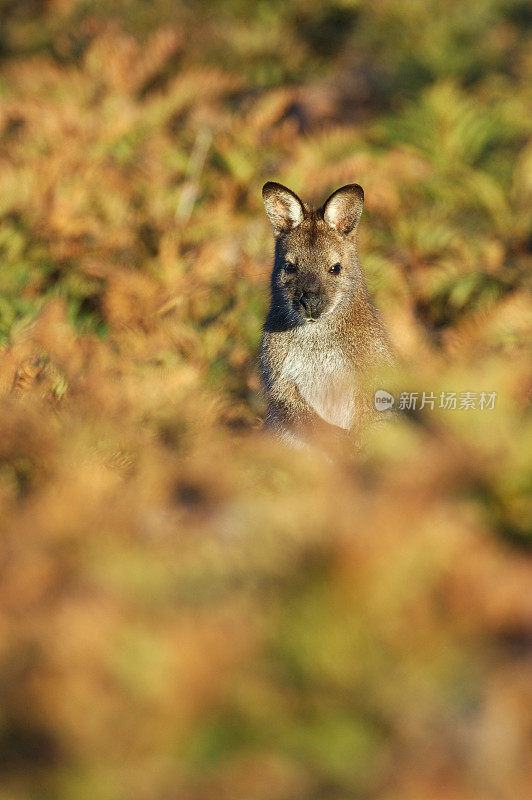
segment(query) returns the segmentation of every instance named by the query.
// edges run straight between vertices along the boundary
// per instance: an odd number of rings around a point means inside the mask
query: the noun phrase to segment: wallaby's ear
[[[262,195],[266,210],[276,236],[282,233],[286,233],[297,226],[303,221],[304,215],[304,208],[302,203],[296,194],[284,186],[278,183],[269,181],[263,186]]]
[[[357,184],[349,184],[337,190],[328,198],[323,207],[324,219],[328,224],[342,234],[347,235],[355,228],[360,218],[363,209],[364,193],[362,188]]]

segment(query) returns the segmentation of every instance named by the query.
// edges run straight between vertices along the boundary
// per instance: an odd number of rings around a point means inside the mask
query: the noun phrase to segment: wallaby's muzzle
[[[299,301],[300,309],[303,316],[307,319],[317,319],[321,314],[324,309],[325,304],[321,295],[315,292],[305,292],[300,296]]]

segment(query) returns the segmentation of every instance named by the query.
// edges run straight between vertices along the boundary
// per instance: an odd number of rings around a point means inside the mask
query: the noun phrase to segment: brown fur
[[[275,233],[275,259],[271,281],[271,305],[264,327],[261,351],[262,371],[268,398],[267,426],[291,441],[303,441],[312,433],[358,431],[362,422],[373,415],[373,379],[377,370],[393,362],[390,344],[379,314],[370,299],[357,253],[357,231],[363,203],[363,190],[355,185],[344,187],[333,194],[320,209],[312,210],[302,204],[298,197],[285,187],[269,182],[263,189],[264,203]]]

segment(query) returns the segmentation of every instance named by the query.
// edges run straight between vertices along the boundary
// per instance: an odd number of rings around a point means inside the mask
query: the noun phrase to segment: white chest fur
[[[293,339],[282,369],[282,378],[294,383],[298,388],[302,397],[325,421],[346,429],[351,428],[354,420],[356,403],[355,396],[355,377],[353,367],[345,358],[335,343],[328,343],[322,332],[317,330],[319,324],[313,324],[312,328],[305,326],[300,335]]]

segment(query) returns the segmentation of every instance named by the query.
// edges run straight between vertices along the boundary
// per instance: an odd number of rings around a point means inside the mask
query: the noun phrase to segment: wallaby
[[[392,351],[381,317],[370,299],[364,276],[358,260],[357,245],[358,224],[362,213],[364,196],[362,188],[355,184],[346,185],[333,193],[320,209],[313,210],[303,203],[295,193],[279,183],[267,182],[263,188],[263,201],[275,235],[275,257],[271,280],[271,306],[264,326],[261,350],[261,367],[268,399],[268,407],[265,425],[292,443],[304,444],[313,433],[349,431],[357,434],[362,423],[375,416],[372,378],[379,369],[393,363]]]

